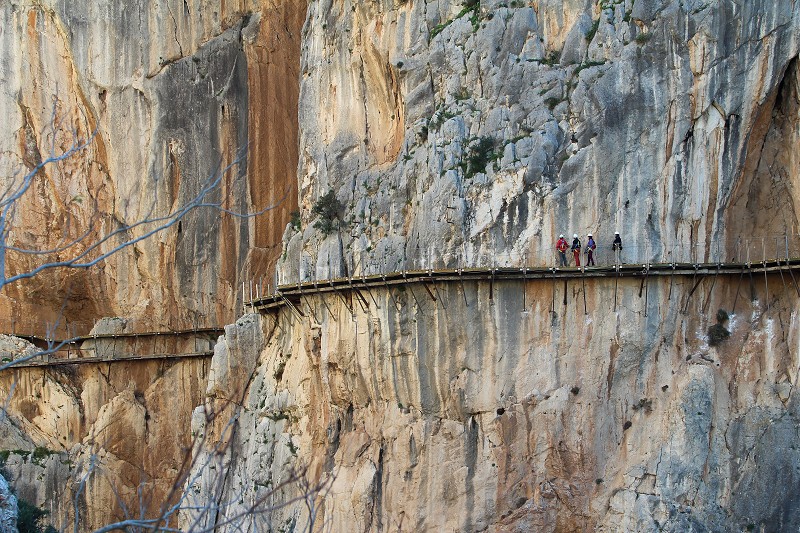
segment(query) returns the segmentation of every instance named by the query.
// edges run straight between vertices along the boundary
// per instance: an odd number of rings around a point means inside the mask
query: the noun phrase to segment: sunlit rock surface
[[[295,500],[306,487],[324,487],[310,495],[319,529],[378,531],[789,531],[800,526],[796,495],[800,477],[798,431],[796,294],[781,287],[756,286],[756,299],[751,301],[748,284],[734,276],[706,279],[691,297],[692,277],[649,279],[646,293],[640,292],[640,279],[622,278],[617,289],[606,279],[552,283],[545,281],[494,283],[438,284],[439,301],[433,302],[419,283],[391,291],[373,290],[364,307],[353,300],[307,298],[302,321],[289,310],[241,323],[227,334],[239,339],[264,337],[259,359],[252,360],[252,346],[217,350],[210,375],[227,376],[209,385],[207,400],[195,413],[193,429],[207,444],[198,463],[215,467],[197,468],[187,489],[191,503],[207,505],[203,513],[190,513],[184,523],[227,523],[230,530],[263,530],[310,522],[308,506]],[[732,337],[713,348],[705,335],[719,308],[730,309],[736,299],[737,312],[726,325]],[[288,501],[288,507],[272,512],[247,512],[266,497],[272,506]],[[303,482],[281,486],[299,467],[307,467]],[[247,361],[238,378],[223,369]],[[207,413],[222,413],[222,422],[207,424]]]
[[[48,325],[58,324],[59,338],[71,332],[85,333],[103,316],[128,316],[139,330],[223,325],[234,320],[241,304],[241,281],[266,274],[279,253],[283,228],[296,204],[297,106],[300,31],[305,15],[305,3],[274,0],[208,3],[190,1],[94,3],[13,0],[0,7],[3,32],[0,41],[4,90],[0,96],[0,144],[4,180],[19,180],[45,158],[67,154],[77,137],[78,149],[64,160],[46,166],[30,193],[19,202],[9,243],[21,248],[41,250],[56,249],[77,238],[78,244],[66,251],[38,256],[10,252],[8,274],[29,271],[44,260],[64,260],[83,252],[105,235],[146,219],[156,219],[179,210],[211,184],[214,190],[201,200],[241,214],[255,214],[270,206],[278,206],[254,218],[241,219],[211,207],[195,209],[163,231],[87,270],[49,271],[3,289],[0,319],[9,330],[42,335]],[[121,242],[145,235],[155,225],[141,225],[124,232],[88,253],[89,260],[114,250]]]
[[[790,0],[711,3],[691,0],[321,1],[308,3],[177,3],[102,5],[18,3],[5,5],[0,49],[7,80],[0,104],[4,117],[3,171],[30,168],[45,154],[51,105],[83,135],[98,131],[90,148],[47,173],[50,185],[18,210],[27,230],[12,234],[15,243],[51,245],[90,229],[93,212],[104,228],[168,210],[196,192],[203,178],[247,143],[247,167],[225,175],[230,207],[255,210],[287,196],[279,211],[241,223],[204,210],[89,273],[51,275],[7,290],[3,313],[52,322],[71,290],[64,313],[71,317],[123,316],[127,327],[192,327],[199,321],[229,324],[208,367],[111,366],[74,375],[21,370],[2,435],[8,449],[57,451],[34,462],[9,453],[11,482],[67,525],[72,507],[53,490],[90,474],[97,458],[104,467],[84,496],[86,524],[95,527],[124,515],[118,503],[133,501],[142,482],[154,493],[150,510],[162,505],[174,479],[190,507],[181,512],[182,527],[279,531],[308,526],[336,531],[780,531],[800,528],[797,377],[798,345],[796,280],[787,275],[590,280],[436,285],[436,302],[421,285],[353,295],[309,296],[278,315],[241,317],[235,293],[242,279],[265,274],[277,256],[282,283],[405,269],[505,264],[551,264],[557,235],[593,232],[604,255],[615,230],[623,232],[625,260],[755,260],[797,240],[799,6]],[[719,309],[733,310],[728,339],[712,347],[705,336]],[[324,218],[319,200],[331,191],[342,208]],[[198,457],[184,480],[177,465],[191,447]],[[304,483],[280,484],[300,470]],[[300,219],[286,224],[297,201]]]

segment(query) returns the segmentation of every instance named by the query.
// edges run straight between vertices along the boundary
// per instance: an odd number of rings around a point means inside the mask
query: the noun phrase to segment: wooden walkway
[[[299,308],[302,297],[331,294],[342,296],[346,294],[355,295],[362,303],[368,301],[360,292],[375,289],[386,289],[411,284],[423,285],[433,301],[437,300],[436,284],[445,283],[484,282],[493,283],[507,280],[528,281],[582,280],[604,278],[635,278],[644,281],[651,277],[678,276],[691,277],[697,281],[692,291],[707,276],[751,276],[757,274],[766,278],[772,275],[785,275],[784,283],[791,283],[800,298],[800,258],[751,263],[670,263],[630,264],[579,268],[573,267],[555,268],[549,267],[510,267],[404,271],[364,276],[311,281],[279,286],[275,293],[244,303],[254,311],[265,313],[276,312],[286,307],[299,316],[304,316]],[[190,330],[129,333],[111,333],[81,336],[59,341],[33,335],[19,334],[13,335],[32,342],[45,353],[23,362],[13,363],[8,361],[0,362],[0,371],[20,368],[109,363],[190,358],[207,358],[213,356],[212,350],[158,351],[154,348],[150,353],[140,354],[135,349],[130,353],[114,353],[102,356],[72,356],[95,350],[98,342],[133,341],[135,346],[141,339],[177,338],[190,339],[224,334],[224,328],[199,328]],[[81,348],[88,342],[93,348]]]
[[[200,336],[201,335],[222,335],[224,332],[224,328],[195,328],[188,330],[112,333],[91,334],[81,336],[77,336],[64,340],[55,340],[46,338],[39,335],[27,333],[7,333],[10,335],[26,340],[39,347],[45,348],[51,344],[67,346],[68,345],[77,345],[87,341],[94,341],[101,340],[155,338]]]
[[[5,360],[0,361],[0,371],[19,368],[38,367],[47,367],[82,364],[92,364],[191,358],[207,358],[213,356],[213,350],[197,350],[197,340],[202,339],[209,343],[224,333],[224,328],[197,328],[188,330],[91,334],[62,340],[55,340],[32,334],[12,333],[11,335],[29,341],[41,351],[28,360],[18,362]],[[168,351],[168,345],[171,338],[173,345],[194,341],[195,350],[179,350]],[[140,346],[146,347],[149,343],[153,349],[145,353],[140,353]],[[122,349],[119,349],[118,341],[123,343]],[[160,340],[163,348],[157,348]],[[104,353],[98,355],[98,350]]]
[[[524,281],[611,278],[636,278],[644,280],[651,276],[679,276],[697,278],[722,275],[731,276],[755,275],[785,275],[800,296],[800,258],[752,263],[671,263],[631,264],[590,267],[535,268],[521,267],[475,268],[436,270],[419,270],[318,281],[307,281],[292,285],[280,285],[274,294],[252,300],[245,305],[260,312],[271,312],[287,306],[296,311],[300,298],[316,294],[337,293],[358,293],[362,290],[385,288],[414,283],[424,285],[431,297],[436,298],[427,286],[439,283],[461,283],[469,281],[494,282],[508,280],[520,280]]]
[[[113,363],[136,361],[166,360],[173,359],[213,357],[214,351],[206,351],[204,352],[164,354],[151,354],[128,356],[106,357],[98,357],[94,356],[70,358],[55,357],[54,354],[46,354],[36,356],[30,360],[11,365],[7,368],[0,368],[0,371],[5,370],[19,368],[64,366],[82,364],[90,364]]]

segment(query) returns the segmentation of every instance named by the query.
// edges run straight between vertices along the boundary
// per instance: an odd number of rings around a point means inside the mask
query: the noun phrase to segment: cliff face
[[[71,527],[77,509],[82,530],[93,530],[111,522],[133,516],[157,517],[165,503],[176,501],[174,484],[180,477],[193,442],[190,430],[190,414],[194,406],[203,401],[210,363],[206,358],[175,361],[153,361],[22,369],[0,375],[0,394],[8,400],[8,415],[3,415],[0,432],[3,470],[20,498],[49,512],[46,519],[60,530]]]
[[[67,316],[124,314],[154,327],[231,319],[240,276],[267,273],[282,234],[282,282],[422,267],[549,263],[557,234],[593,232],[604,247],[615,229],[624,233],[626,260],[670,259],[696,245],[695,259],[742,259],[750,248],[743,241],[792,232],[796,225],[800,7],[788,0],[709,3],[691,0],[367,1],[323,0],[309,3],[219,4],[143,3],[107,8],[69,3],[12,3],[2,8],[7,29],[0,38],[10,82],[0,104],[10,119],[3,146],[11,169],[28,168],[43,154],[52,101],[80,132],[99,132],[91,147],[51,170],[18,240],[46,244],[87,230],[93,212],[105,224],[134,221],[146,212],[163,213],[195,193],[205,177],[249,140],[247,166],[224,175],[231,207],[256,210],[289,194],[279,210],[245,223],[198,211],[164,234],[108,261],[103,273],[48,277],[8,290],[5,310],[32,309],[37,317],[54,316],[69,289]],[[190,367],[167,382],[152,368],[139,378],[100,375],[60,376],[48,371],[22,371],[10,408],[16,426],[4,426],[6,448],[71,449],[68,455],[48,456],[46,467],[9,454],[15,485],[66,517],[55,493],[35,481],[45,467],[51,489],[82,478],[93,456],[108,465],[85,498],[90,526],[109,521],[143,482],[154,484],[153,501],[163,502],[178,471],[179,448],[193,446],[198,455],[182,495],[198,507],[181,514],[182,526],[286,530],[309,521],[335,531],[653,531],[791,530],[800,527],[798,493],[797,302],[791,280],[773,275],[763,281],[733,278],[614,281],[440,284],[435,303],[419,285],[352,296],[304,297],[302,318],[286,308],[274,317],[249,315],[228,328],[208,369]],[[712,348],[705,337],[718,308],[733,310],[730,339]],[[330,190],[343,207],[320,216],[319,201]],[[156,464],[149,452],[170,441],[168,459]],[[301,211],[299,226],[285,223],[296,198]],[[166,399],[178,382],[182,388],[178,405]],[[159,405],[166,423],[154,422],[150,405]],[[281,484],[306,467],[300,483]],[[301,494],[321,482],[323,493]]]
[[[5,373],[0,380],[0,391],[8,401],[8,415],[3,417],[0,439],[4,472],[20,497],[48,511],[47,520],[60,530],[70,526],[77,510],[82,530],[91,530],[132,515],[158,516],[164,503],[176,501],[174,484],[180,477],[193,442],[188,414],[203,399],[210,364],[208,358],[178,360],[130,362],[24,369]]]
[[[222,488],[218,476],[202,476],[187,488],[202,501],[219,502],[201,521],[237,517],[255,528],[303,523],[311,516],[336,530],[481,531],[779,530],[799,527],[793,489],[777,495],[769,486],[797,486],[795,369],[797,356],[794,288],[774,277],[752,303],[742,303],[738,280],[722,278],[693,289],[693,281],[650,281],[645,305],[640,284],[621,283],[616,313],[611,279],[555,287],[540,283],[502,285],[490,300],[487,286],[456,287],[448,285],[435,305],[422,288],[376,292],[362,304],[334,297],[301,301],[306,319],[287,312],[260,321],[265,337],[259,360],[230,353],[213,361],[224,369],[232,360],[251,361],[252,378],[210,380],[209,391],[217,399],[248,398],[238,413],[236,433],[220,438],[221,428],[195,423],[195,431],[229,444],[225,456],[206,455],[229,473]],[[623,232],[629,262],[654,258],[743,259],[747,241],[791,233],[796,225],[796,188],[798,7],[791,2],[709,3],[661,0],[608,2],[318,2],[310,5],[304,33],[300,100],[300,228],[287,228],[283,282],[425,267],[550,262],[557,234],[594,232],[607,242],[615,229]],[[243,490],[243,502],[257,502],[299,465],[307,465],[309,483],[326,482],[325,497],[272,514],[242,517],[248,506],[229,497]],[[738,297],[740,307],[731,324],[733,337],[716,349],[705,344],[717,308],[730,309]],[[329,190],[343,206],[327,234],[317,205]],[[554,291],[568,303],[549,314]],[[279,496],[289,502],[298,489],[280,489]],[[215,400],[204,406],[213,413],[222,409]]]
[[[306,486],[324,485],[324,490],[311,496],[317,524],[338,531],[666,531],[795,530],[800,524],[796,496],[800,483],[800,452],[794,444],[798,436],[796,295],[771,276],[772,289],[756,284],[757,299],[750,302],[748,282],[738,284],[736,278],[707,279],[690,295],[695,279],[650,279],[644,296],[638,279],[620,280],[615,311],[614,282],[604,279],[552,284],[548,281],[485,283],[439,284],[435,303],[420,285],[373,291],[364,307],[353,300],[306,298],[302,321],[288,310],[240,325],[235,337],[265,335],[260,356],[251,349],[217,353],[213,361],[204,411],[236,413],[236,429],[196,419],[192,429],[210,442],[199,462],[216,466],[199,470],[187,490],[194,503],[212,503],[200,523],[230,523],[230,530],[265,530],[309,522],[309,508],[298,502],[272,513],[247,513],[267,496],[272,507],[303,494],[301,482],[274,492],[298,465],[307,466]],[[737,313],[728,325],[733,336],[717,347],[708,347],[706,332],[720,307],[730,309],[738,297]],[[222,455],[210,443],[226,444]]]
[[[0,128],[5,179],[27,172],[46,157],[63,154],[73,142],[72,132],[91,143],[64,161],[47,166],[15,212],[15,228],[9,240],[19,248],[52,249],[88,233],[74,249],[82,252],[100,236],[147,218],[157,218],[179,209],[217,176],[221,183],[205,200],[242,213],[254,213],[274,204],[279,208],[249,220],[237,219],[210,208],[194,210],[171,228],[105,261],[100,268],[87,271],[54,271],[4,289],[3,323],[15,322],[16,330],[42,334],[44,321],[68,323],[85,333],[100,316],[130,316],[143,329],[223,324],[235,319],[241,281],[254,272],[263,272],[276,259],[282,230],[296,201],[295,184],[297,123],[296,112],[300,28],[305,16],[304,2],[262,1],[210,4],[194,2],[128,2],[105,5],[95,3],[11,1],[0,7],[4,30],[0,43],[4,82],[0,111],[6,119]],[[9,254],[10,272],[22,271],[41,261],[43,257]],[[153,226],[138,226],[122,234],[129,239],[142,235]],[[99,248],[100,253],[112,250],[121,240],[113,239]],[[48,260],[67,259],[71,254],[64,252],[45,256]],[[235,162],[239,164],[220,174],[220,170]],[[241,149],[248,153],[237,161]]]
[[[549,258],[558,233],[596,233],[607,243],[617,229],[641,260],[692,243],[701,245],[700,258],[714,256],[717,241],[730,250],[739,238],[780,234],[795,227],[796,135],[796,71],[798,8],[791,2],[757,1],[722,5],[670,0],[607,1],[455,2],[319,2],[310,7],[304,37],[300,107],[300,190],[304,227],[289,235],[288,256],[281,272],[285,280],[433,265],[480,264]],[[319,219],[309,209],[330,189],[344,206],[337,230],[327,237],[312,225]]]

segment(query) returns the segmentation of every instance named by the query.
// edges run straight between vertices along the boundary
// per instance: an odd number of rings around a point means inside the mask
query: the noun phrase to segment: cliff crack
[[[181,58],[185,56],[180,42],[178,38],[178,27],[177,22],[168,2],[166,6],[171,19],[172,19],[174,32],[173,30],[174,39],[179,49],[179,55]]]

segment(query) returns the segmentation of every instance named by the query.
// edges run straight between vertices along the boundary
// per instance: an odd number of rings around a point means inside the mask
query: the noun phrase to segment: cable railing
[[[580,269],[590,271],[595,267],[642,265],[746,265],[787,262],[800,257],[800,235],[779,235],[686,243],[680,242],[643,242],[624,243],[621,250],[615,252],[610,243],[600,241],[593,253],[593,264],[589,264],[585,238],[581,239],[581,248],[576,265],[575,254],[569,249],[565,252],[566,265],[562,264],[554,243],[537,247],[521,248],[500,246],[492,244],[464,245],[446,250],[431,248],[423,250],[418,248],[399,257],[390,253],[377,257],[366,251],[345,256],[343,261],[317,257],[305,251],[297,259],[284,261],[273,276],[262,276],[242,282],[242,303],[251,302],[272,294],[281,287],[312,283],[324,284],[336,279],[389,275],[406,272],[514,268]],[[566,240],[571,247],[571,239]]]

